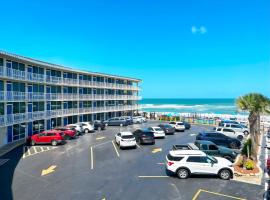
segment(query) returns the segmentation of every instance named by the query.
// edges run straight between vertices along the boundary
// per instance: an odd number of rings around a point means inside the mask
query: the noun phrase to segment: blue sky
[[[178,98],[228,98],[235,97],[248,92],[260,92],[270,97],[270,1],[264,0],[251,0],[247,1],[237,0],[180,0],[155,0],[151,1],[139,0],[128,1],[106,0],[86,1],[51,0],[27,1],[12,0],[6,1],[0,0],[1,5],[0,40],[0,49],[30,57],[87,70],[136,77],[143,79],[141,96],[145,97]]]

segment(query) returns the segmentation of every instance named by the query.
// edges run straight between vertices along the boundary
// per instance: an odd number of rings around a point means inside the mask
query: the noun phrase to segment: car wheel
[[[137,145],[136,146],[135,144],[134,149],[137,149]]]
[[[57,141],[53,140],[51,143],[52,146],[57,146]]]
[[[242,135],[238,135],[237,138],[238,140],[242,141],[243,140],[243,136]]]
[[[155,141],[151,144],[155,145]]]
[[[244,131],[244,135],[246,136],[250,133],[248,131]]]
[[[226,169],[222,169],[219,173],[219,177],[224,180],[229,180],[231,176],[231,175],[230,171]]]
[[[183,179],[187,179],[189,176],[189,171],[186,169],[182,168],[178,170],[177,173],[178,178]]]
[[[84,133],[85,131],[85,133],[89,133],[89,129],[85,129]]]
[[[230,145],[230,146],[232,149],[236,149],[237,148],[237,144],[234,142],[233,141]]]
[[[31,140],[31,144],[30,142],[31,146],[34,146],[36,144],[34,140]]]

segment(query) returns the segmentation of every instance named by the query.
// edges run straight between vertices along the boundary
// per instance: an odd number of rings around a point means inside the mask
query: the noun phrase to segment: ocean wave
[[[179,110],[184,109],[182,110],[189,109],[201,111],[212,109],[236,109],[236,106],[232,105],[212,105],[206,104],[190,105],[172,104],[142,104],[139,106],[143,109],[175,109]]]

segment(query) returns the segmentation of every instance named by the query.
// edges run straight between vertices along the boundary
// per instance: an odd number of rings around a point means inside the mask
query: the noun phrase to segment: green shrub
[[[249,150],[249,156],[251,153],[251,139],[248,139],[245,143],[241,152],[242,155],[244,155],[248,156],[248,148]]]
[[[255,165],[253,161],[251,160],[247,160],[245,164],[245,168],[248,170],[250,170],[254,169]]]

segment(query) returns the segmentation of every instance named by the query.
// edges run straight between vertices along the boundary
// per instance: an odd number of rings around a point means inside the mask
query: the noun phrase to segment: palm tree
[[[259,142],[260,128],[260,115],[263,114],[269,114],[270,112],[269,108],[270,106],[270,99],[267,97],[261,94],[257,93],[250,93],[243,96],[240,96],[236,101],[236,103],[239,109],[244,111],[248,111],[249,113],[248,121],[249,121],[251,141],[252,141],[251,148],[251,154],[256,161],[257,158],[257,147]]]

